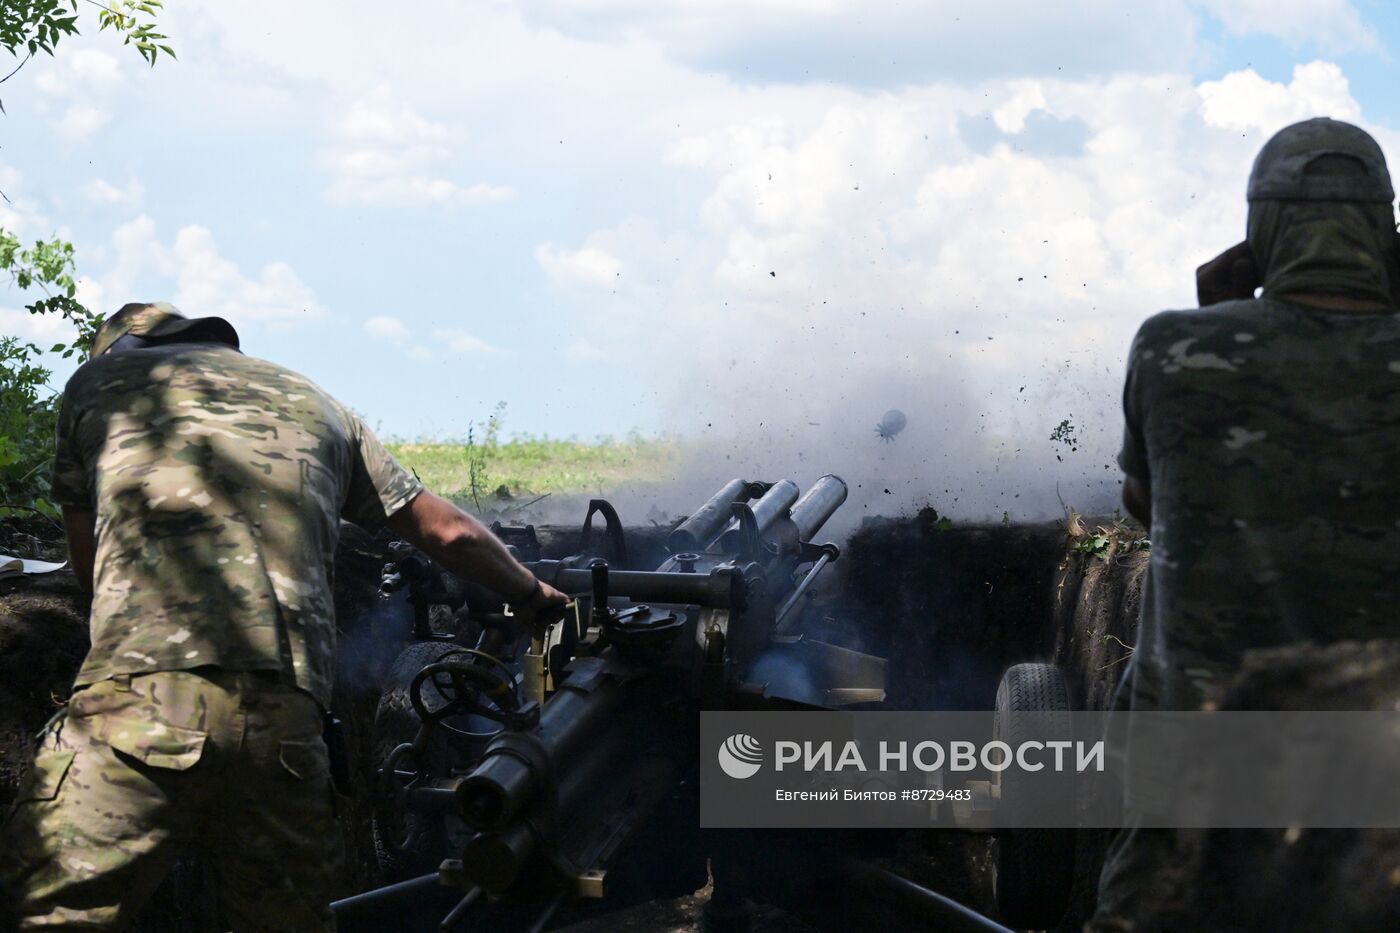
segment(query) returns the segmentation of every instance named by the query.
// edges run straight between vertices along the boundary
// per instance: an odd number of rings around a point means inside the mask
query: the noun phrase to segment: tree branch
[[[7,81],[17,73],[32,57],[32,53],[27,53],[26,55],[13,70],[2,78],[0,78],[0,83]],[[0,107],[0,112],[3,112],[3,107]]]

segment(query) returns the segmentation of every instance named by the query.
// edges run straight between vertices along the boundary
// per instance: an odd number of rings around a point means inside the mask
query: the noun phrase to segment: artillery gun
[[[767,898],[730,878],[754,873],[731,869],[753,840],[736,846],[734,833],[702,833],[698,828],[698,718],[704,709],[825,709],[878,703],[884,697],[884,660],[793,634],[811,583],[840,553],[836,545],[813,540],[847,497],[844,481],[827,474],[802,495],[796,483],[732,480],[669,534],[666,559],[648,571],[630,567],[622,525],[610,503],[594,499],[588,510],[576,555],[544,561],[533,527],[492,527],[537,576],[575,599],[562,621],[530,634],[528,647],[515,655],[509,609],[499,599],[448,580],[424,558],[411,554],[391,570],[388,587],[415,590],[418,639],[393,664],[375,721],[383,762],[378,772],[373,829],[382,872],[396,885],[337,903],[342,928],[352,928],[357,914],[442,884],[456,889],[458,900],[438,925],[449,930],[470,915],[470,929],[545,929],[559,910],[587,903],[689,894],[705,884],[708,864],[717,885],[711,903],[713,926],[748,896]],[[434,633],[426,603],[452,607],[469,635]],[[594,516],[603,517],[603,533],[595,535]]]

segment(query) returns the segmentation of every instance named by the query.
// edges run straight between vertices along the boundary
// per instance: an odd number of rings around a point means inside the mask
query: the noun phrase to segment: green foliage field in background
[[[661,481],[672,474],[684,455],[678,440],[635,438],[620,440],[606,438],[588,441],[524,437],[505,442],[473,443],[395,443],[386,445],[405,467],[412,469],[429,489],[478,508],[496,500],[496,490],[503,486],[515,500],[541,495],[604,494],[624,484]],[[475,498],[473,494],[473,463],[476,469]]]

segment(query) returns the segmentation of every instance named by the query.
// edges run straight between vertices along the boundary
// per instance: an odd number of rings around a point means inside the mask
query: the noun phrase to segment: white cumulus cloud
[[[110,92],[125,81],[121,66],[116,57],[102,50],[90,48],[65,49],[64,54],[44,62],[43,69],[34,79],[34,86],[45,95],[62,98],[94,95]]]
[[[50,222],[29,189],[24,174],[12,166],[0,162],[0,191],[5,195],[0,201],[0,228],[25,240],[51,233]]]
[[[663,48],[670,57],[703,70],[724,72],[745,83],[772,81],[805,83],[817,80],[869,86],[1062,70],[1076,74],[1132,69],[1161,69],[1189,63],[1197,17],[1183,0],[1142,0],[1129,4],[1107,0],[1081,0],[1073,5],[1024,0],[971,4],[957,0],[908,0],[874,5],[866,0],[689,0],[665,3],[644,0],[539,0],[524,7],[524,15],[532,22],[570,35],[615,43],[639,36]]]
[[[344,116],[331,127],[335,143],[322,151],[321,162],[330,179],[324,195],[331,204],[385,207],[470,206],[507,200],[515,195],[511,187],[480,182],[465,184],[440,174],[457,151],[457,134],[443,124],[430,121],[392,97],[382,88],[352,103]]]
[[[1024,129],[1027,117],[1032,113],[1046,107],[1046,99],[1039,83],[1035,81],[1012,82],[1013,92],[1009,99],[992,111],[992,118],[996,126],[1005,133],[1018,134]]]
[[[132,178],[122,187],[101,178],[94,178],[81,189],[82,197],[92,203],[109,206],[128,207],[141,203],[144,193],[144,187],[139,180]]]
[[[434,329],[433,340],[437,345],[450,354],[472,356],[490,356],[503,354],[505,351],[464,330],[450,329]]]
[[[1356,7],[1348,0],[1201,0],[1200,5],[1221,21],[1231,33],[1238,35],[1259,34],[1275,37],[1295,46],[1313,42],[1329,52],[1350,51],[1380,52],[1381,45],[1374,28],[1365,23]]]
[[[82,284],[93,306],[110,313],[125,302],[168,299],[190,316],[222,315],[236,326],[259,325],[279,330],[325,319],[329,314],[311,289],[285,261],[267,262],[255,275],[246,274],[237,263],[220,253],[210,228],[193,224],[179,229],[169,245],[160,239],[154,220],[144,214],[116,228],[110,238],[110,264],[106,272]],[[163,283],[164,294],[136,293],[137,282],[149,290],[153,283]]]
[[[365,321],[363,327],[365,332],[374,339],[401,342],[409,338],[410,330],[400,319],[390,316],[374,316]]]
[[[1215,81],[1202,82],[1199,89],[1203,105],[1202,113],[1207,125],[1229,129],[1269,130],[1312,116],[1327,116],[1342,120],[1355,121],[1360,117],[1360,107],[1351,95],[1348,80],[1337,65],[1322,60],[1294,66],[1290,83],[1286,85],[1264,79],[1252,69],[1233,72]]]
[[[98,49],[78,47],[43,63],[43,70],[34,78],[34,86],[42,96],[65,105],[60,116],[52,124],[55,133],[67,143],[82,143],[89,141],[97,132],[110,123],[118,92],[124,83],[123,67],[114,56]]]
[[[221,315],[236,324],[243,322],[260,324],[279,329],[324,319],[328,314],[313,292],[286,262],[272,262],[265,265],[255,277],[246,276],[236,264],[219,253],[210,229],[192,224],[178,231],[171,251],[177,270],[177,290],[173,301],[190,315]]]
[[[87,141],[99,130],[110,122],[111,116],[110,111],[90,106],[75,105],[66,108],[62,116],[54,123],[54,128],[58,135],[66,141],[75,143]]]
[[[585,284],[597,287],[612,287],[623,268],[620,260],[599,246],[586,245],[578,249],[557,248],[553,243],[545,243],[536,248],[536,259],[550,279],[569,284]]]

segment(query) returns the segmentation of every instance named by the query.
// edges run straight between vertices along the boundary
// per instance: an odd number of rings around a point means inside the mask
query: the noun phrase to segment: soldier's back
[[[1172,672],[1208,692],[1214,672],[1233,667],[1244,649],[1300,641],[1319,642],[1400,634],[1394,607],[1400,599],[1400,485],[1393,480],[1400,468],[1400,314],[1326,311],[1282,301],[1261,299],[1160,314],[1145,323],[1133,348],[1126,408],[1135,414],[1148,461],[1153,495],[1152,602],[1144,619],[1160,631],[1154,650],[1171,658]]]
[[[77,682],[89,683],[119,674],[210,665],[231,670],[280,669],[323,702],[328,702],[334,641],[331,565],[342,508],[352,520],[368,517],[394,495],[417,492],[354,416],[308,379],[276,364],[215,344],[179,344],[105,355],[83,366],[70,382],[65,398],[54,491],[66,502],[87,498],[99,515],[92,648]],[[386,480],[371,482],[376,469]]]

